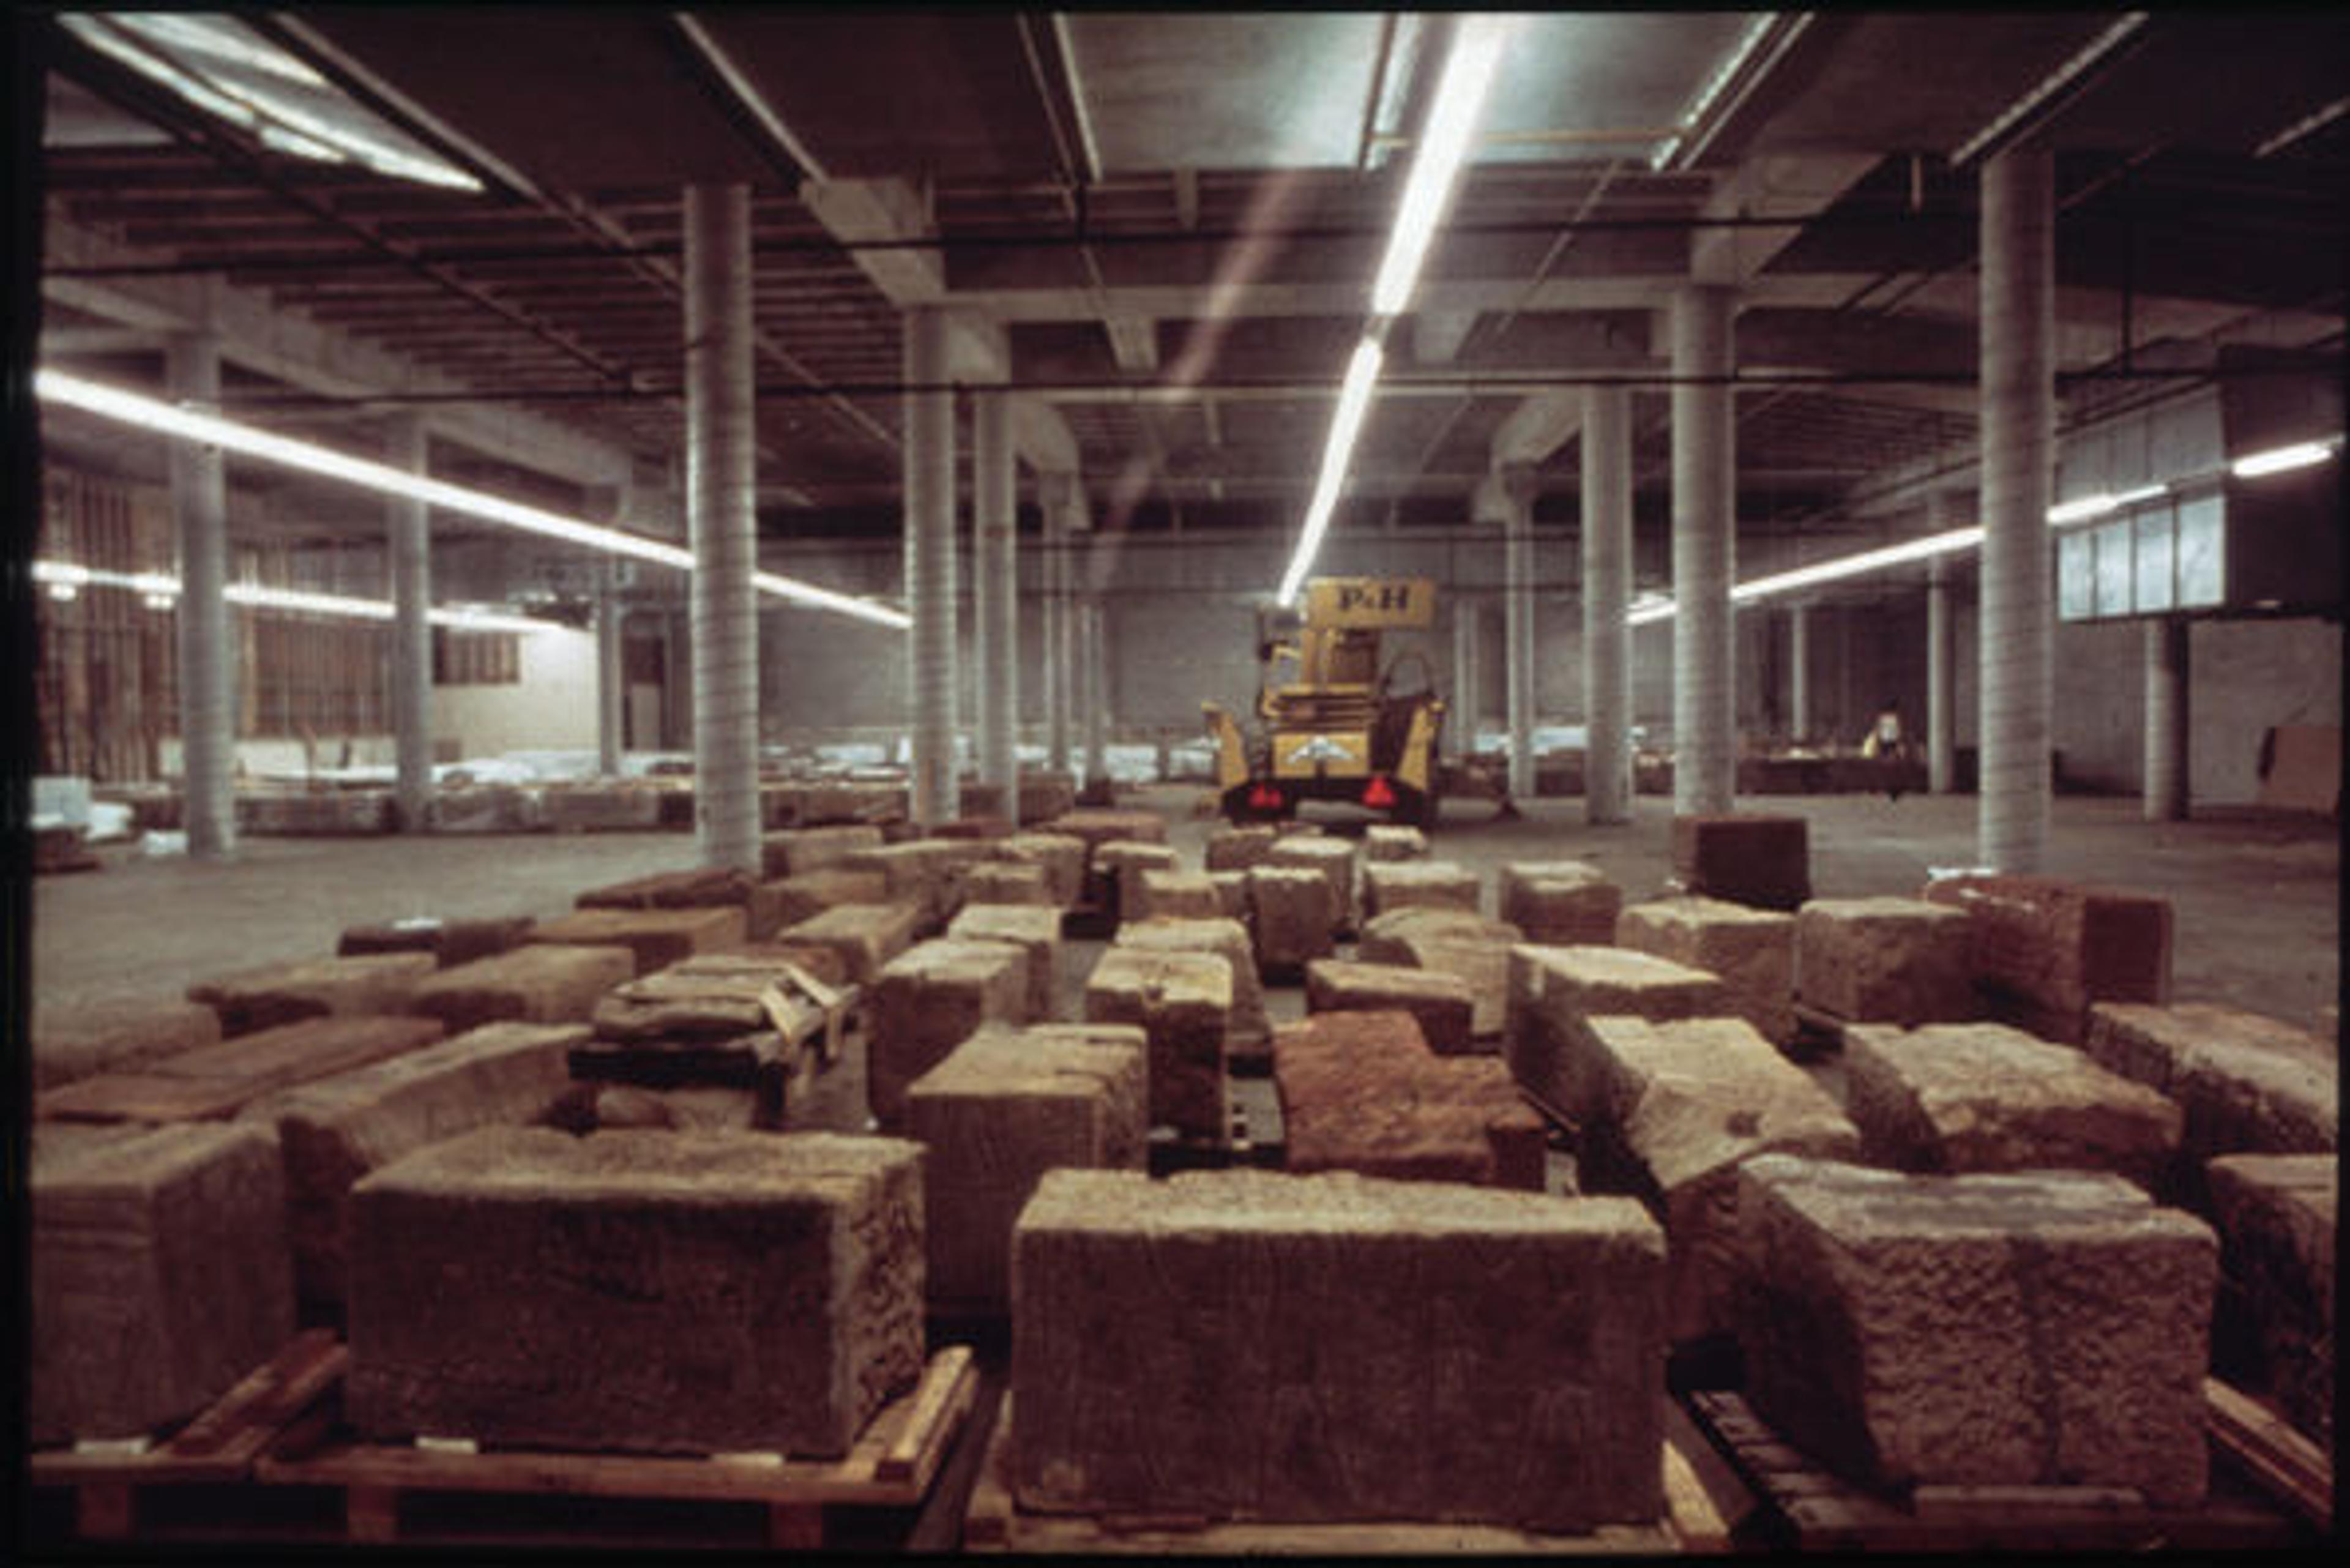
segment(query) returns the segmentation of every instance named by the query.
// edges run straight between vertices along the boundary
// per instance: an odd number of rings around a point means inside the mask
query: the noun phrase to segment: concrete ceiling
[[[682,440],[679,192],[690,182],[746,182],[754,190],[763,521],[776,537],[893,536],[899,523],[899,309],[940,302],[1003,327],[1011,382],[1064,421],[1102,523],[1291,530],[1312,486],[1339,369],[1358,330],[1449,20],[1388,13],[1048,13],[347,5],[237,14],[359,107],[481,182],[465,192],[290,156],[179,99],[61,26],[47,26],[46,359],[156,383],[162,331],[221,322],[252,418],[338,431],[398,407],[425,410],[449,452],[535,470],[572,493],[675,472]],[[2130,29],[2113,13],[1552,13],[1527,17],[1495,85],[1482,142],[1398,336],[1337,525],[1465,524],[1472,490],[1522,407],[1595,374],[1636,376],[1642,517],[1664,509],[1664,370],[1651,315],[1694,265],[1726,270],[1744,286],[1738,440],[1743,528],[1812,531],[1881,502],[1891,474],[1963,466],[1974,439],[1976,158],[1993,130],[2058,154],[2062,372],[2126,375],[2158,346],[2163,364],[2213,365],[2230,341],[2340,354],[2350,144],[2342,110],[2350,19],[2314,10],[2152,15]],[[1551,433],[1540,518],[1572,515],[1576,452],[1569,419]],[[58,418],[57,439],[86,460],[107,441]]]

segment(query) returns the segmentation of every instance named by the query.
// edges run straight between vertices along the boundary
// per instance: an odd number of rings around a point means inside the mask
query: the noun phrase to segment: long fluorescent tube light
[[[2110,53],[2143,27],[2149,18],[2148,12],[2127,12],[2002,111],[1950,154],[1950,166],[1960,169],[2019,127],[2033,113],[2100,63]]]
[[[42,400],[180,439],[222,448],[277,465],[411,499],[527,533],[690,571],[695,565],[691,552],[683,547],[570,517],[243,424],[50,369],[41,369],[35,375],[36,392]],[[762,592],[903,630],[912,623],[903,611],[791,578],[760,571],[754,579]]]
[[[1382,317],[1399,315],[1409,302],[1428,245],[1450,197],[1515,18],[1498,16],[1461,16],[1426,128],[1417,146],[1389,244],[1374,286],[1372,313]]]
[[[2229,470],[2235,478],[2252,478],[2307,467],[2326,461],[2332,454],[2330,445],[2312,441],[2251,454],[2234,462]]]
[[[230,602],[257,607],[352,618],[390,620],[396,613],[392,602],[237,582],[224,587],[224,597]],[[33,581],[67,590],[66,597],[86,586],[116,587],[142,593],[151,607],[161,608],[182,597],[182,585],[177,576],[157,573],[122,573],[66,562],[36,558],[30,566]],[[547,621],[491,610],[452,606],[428,609],[430,623],[457,629],[534,633],[553,629]]]
[[[2052,524],[2065,524],[2103,515],[2116,510],[2119,504],[2118,498],[2109,493],[2100,493],[2058,504],[2048,510],[2045,519]]]
[[[1277,595],[1277,602],[1285,606],[1294,600],[1315,557],[1344,484],[1350,460],[1383,359],[1383,350],[1378,339],[1367,337],[1358,344],[1349,362],[1328,436],[1317,483],[1301,535]]]

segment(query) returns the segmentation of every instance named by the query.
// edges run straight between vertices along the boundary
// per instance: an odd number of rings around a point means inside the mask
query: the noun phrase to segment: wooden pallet
[[[2322,1446],[2298,1430],[2266,1401],[2253,1397],[2214,1377],[2205,1379],[2207,1422],[2214,1446],[2262,1492],[2328,1534],[2334,1527],[2334,1469],[2331,1458]]]
[[[314,1424],[290,1431],[253,1466],[255,1479],[265,1485],[332,1488],[343,1495],[345,1539],[357,1542],[538,1542],[543,1536],[435,1534],[428,1528],[403,1528],[401,1501],[413,1494],[476,1493],[641,1500],[684,1504],[755,1504],[766,1509],[766,1544],[778,1549],[816,1550],[826,1545],[828,1515],[841,1508],[909,1510],[920,1506],[976,1402],[980,1378],[970,1348],[953,1345],[933,1354],[916,1389],[879,1411],[847,1455],[838,1459],[808,1459],[769,1455],[684,1457],[526,1449],[463,1450],[450,1447],[362,1443],[338,1431],[330,1401],[321,1406]]]
[[[78,1444],[70,1449],[35,1451],[29,1457],[29,1479],[36,1487],[66,1487],[73,1489],[76,1533],[88,1540],[128,1540],[135,1532],[139,1496],[150,1488],[244,1482],[267,1447],[342,1376],[348,1355],[330,1330],[314,1329],[300,1334],[269,1363],[246,1376],[213,1405],[161,1441]]]
[[[1918,1486],[1903,1498],[1870,1491],[1832,1473],[1780,1436],[1735,1391],[1705,1389],[1687,1397],[1697,1425],[1772,1512],[1771,1544],[1800,1551],[1856,1550],[1870,1552],[2231,1550],[2282,1547],[2306,1543],[2309,1535],[2264,1499],[2226,1483],[2218,1466],[2207,1502],[2193,1509],[2156,1508],[2131,1488],[2034,1486]]]
[[[1692,1433],[1679,1437],[1669,1430],[1661,1458],[1668,1516],[1655,1525],[1607,1525],[1579,1535],[1544,1534],[1500,1525],[1403,1521],[1320,1522],[1220,1521],[1181,1517],[1051,1514],[1020,1509],[1011,1490],[1010,1444],[1013,1406],[1008,1395],[975,1483],[964,1521],[962,1546],[966,1552],[1056,1554],[1308,1555],[1339,1557],[1379,1554],[1616,1555],[1724,1552],[1730,1549],[1736,1483],[1710,1454],[1692,1459],[1683,1443],[1705,1447]]]

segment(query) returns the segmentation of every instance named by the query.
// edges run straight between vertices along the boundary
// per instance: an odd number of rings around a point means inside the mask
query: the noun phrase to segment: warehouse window
[[[512,685],[520,683],[519,636],[512,633],[463,631],[436,627],[432,632],[432,680],[437,686]]]

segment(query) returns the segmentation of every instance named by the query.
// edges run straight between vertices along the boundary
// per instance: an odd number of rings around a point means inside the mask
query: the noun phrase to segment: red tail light
[[[1384,776],[1374,775],[1365,786],[1361,798],[1362,804],[1367,807],[1380,809],[1392,807],[1398,799]]]
[[[1249,797],[1249,805],[1253,809],[1268,810],[1279,809],[1283,803],[1283,796],[1278,788],[1269,784],[1258,784],[1252,788]]]

